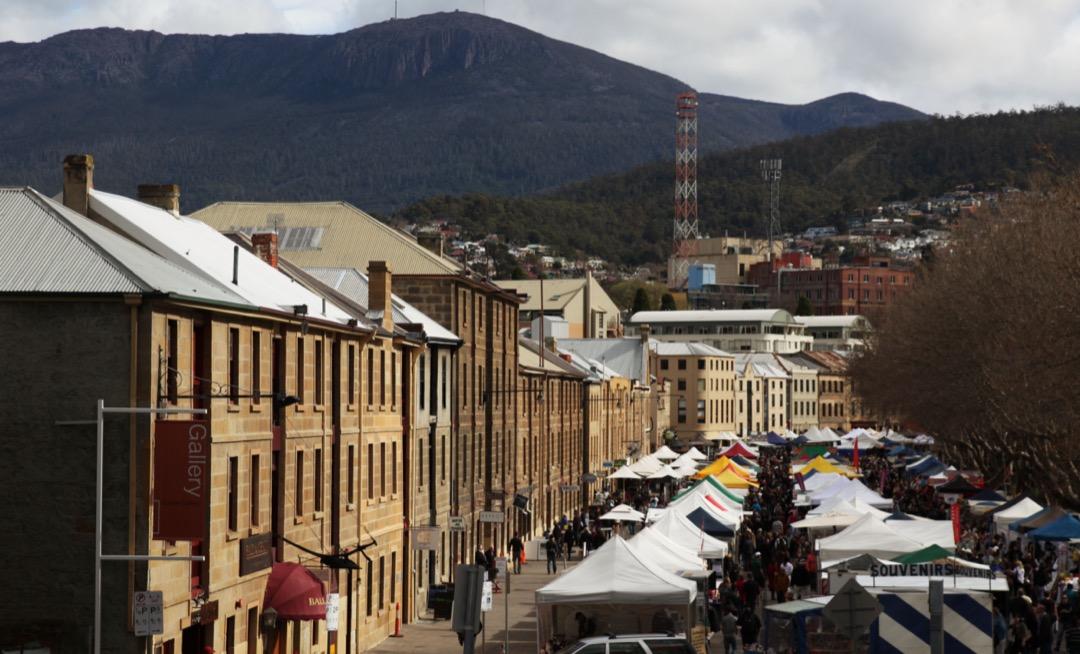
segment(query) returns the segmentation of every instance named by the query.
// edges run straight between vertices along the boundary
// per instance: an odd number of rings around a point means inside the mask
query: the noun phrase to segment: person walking
[[[524,545],[519,533],[515,532],[509,543],[509,548],[513,561],[513,569],[515,574],[521,574],[521,564]]]
[[[724,654],[736,654],[736,633],[738,625],[738,618],[736,617],[734,608],[728,607],[725,612],[724,616],[721,620],[720,625],[723,638],[723,642]]]
[[[547,573],[550,574],[557,572],[557,561],[559,546],[559,544],[554,534],[552,532],[549,536],[545,544],[545,548],[547,564]]]

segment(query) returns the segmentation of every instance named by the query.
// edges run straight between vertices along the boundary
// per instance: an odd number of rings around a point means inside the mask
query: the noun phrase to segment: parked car
[[[665,634],[632,634],[630,635],[588,637],[580,640],[559,652],[559,654],[697,654],[689,639],[681,636]]]

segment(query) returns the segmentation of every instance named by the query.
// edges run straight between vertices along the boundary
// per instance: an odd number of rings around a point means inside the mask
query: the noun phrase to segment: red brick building
[[[752,266],[748,273],[748,281],[772,298],[771,306],[795,312],[800,297],[806,297],[813,306],[815,315],[861,315],[886,306],[909,289],[914,282],[915,271],[891,267],[889,257],[859,256],[849,265],[830,268],[782,267],[784,260],[780,259],[774,265],[767,262]]]

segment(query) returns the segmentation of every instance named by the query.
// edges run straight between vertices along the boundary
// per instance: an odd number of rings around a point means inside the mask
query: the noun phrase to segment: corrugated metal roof
[[[178,295],[194,299],[240,305],[247,304],[242,298],[206,279],[182,269],[129,240],[29,188],[0,188],[0,226],[5,236],[0,242],[0,292],[87,294],[154,293]]]
[[[556,346],[561,350],[565,350],[592,363],[599,363],[602,367],[614,372],[619,376],[633,380],[642,380],[647,370],[643,357],[641,340],[637,338],[622,338],[618,339],[559,339]]]
[[[673,342],[651,341],[650,345],[655,347],[656,353],[660,356],[698,356],[729,357],[734,356],[726,351],[701,343],[693,342]]]
[[[527,296],[527,301],[520,306],[522,311],[538,311],[542,307],[546,310],[558,310],[562,309],[581,294],[585,287],[586,279],[558,279],[544,280],[542,284],[544,293],[542,303],[540,294],[541,280],[497,280],[493,282],[503,289],[512,290]]]
[[[632,315],[629,322],[634,324],[720,323],[743,322],[775,322],[794,323],[794,319],[791,313],[783,309],[748,309],[744,310],[692,310],[670,311],[641,311]]]
[[[276,228],[291,230],[298,228],[320,228],[321,232],[311,231],[318,242],[309,239],[298,249],[287,249],[279,241],[279,251],[291,261],[304,268],[348,268],[366,271],[370,261],[391,261],[397,274],[443,274],[460,272],[461,266],[449,258],[439,257],[418,244],[414,238],[388,226],[346,202],[281,203],[219,202],[195,212],[192,216],[221,231],[272,231]]]
[[[124,197],[93,190],[89,193],[91,208],[134,240],[155,253],[194,274],[216,282],[220,287],[238,295],[256,307],[292,312],[296,306],[306,306],[308,317],[346,323],[354,318],[352,314],[268,264],[256,255],[236,245],[232,240],[201,221],[188,217],[174,215],[161,209]]]
[[[368,307],[369,297],[369,285],[367,276],[354,269],[316,268],[306,268],[307,273],[364,307]],[[392,295],[393,321],[397,324],[411,323],[422,325],[427,338],[450,344],[459,344],[462,339],[396,295]]]

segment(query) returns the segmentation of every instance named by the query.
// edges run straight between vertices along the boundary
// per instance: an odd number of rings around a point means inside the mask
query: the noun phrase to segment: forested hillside
[[[784,231],[797,232],[809,226],[840,224],[857,209],[895,200],[917,200],[972,182],[982,188],[1022,187],[1045,147],[1065,166],[1080,160],[1080,109],[1060,106],[1031,111],[889,123],[867,128],[847,129],[698,158],[698,188],[700,231],[704,234],[763,234],[767,194],[758,169],[762,158],[783,159],[780,210]],[[483,194],[439,197],[417,203],[392,216],[407,223],[447,218],[473,237],[496,233],[515,243],[542,242],[554,245],[564,256],[586,253],[627,265],[664,261],[670,250],[674,201],[674,162],[667,161],[639,167],[624,174],[599,177],[546,194],[517,199]]]

